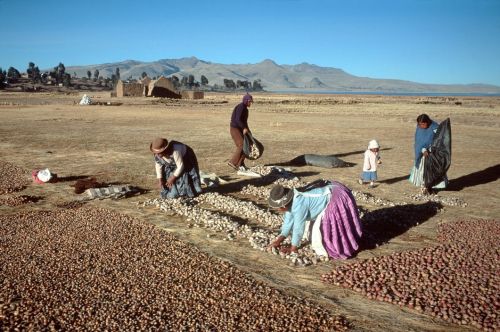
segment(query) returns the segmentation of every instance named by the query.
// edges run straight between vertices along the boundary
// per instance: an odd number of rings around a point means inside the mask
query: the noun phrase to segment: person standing
[[[426,114],[422,114],[417,117],[417,124],[415,133],[414,148],[415,157],[414,164],[411,171],[409,179],[415,186],[420,187],[422,193],[429,193],[432,188],[426,188],[424,182],[425,162],[425,158],[429,156],[429,153],[432,153],[431,146],[435,135],[438,129],[439,125]],[[433,187],[433,189],[443,189],[447,187],[448,180],[445,174],[442,181]]]
[[[377,179],[377,165],[381,164],[380,156],[379,152],[380,146],[376,140],[371,140],[368,145],[368,147],[364,154],[363,170],[361,178],[358,181],[359,184],[363,184],[365,182],[370,182],[370,188],[374,188],[374,183]]]
[[[243,152],[243,147],[244,135],[251,132],[248,125],[248,117],[249,113],[248,109],[253,102],[253,97],[248,93],[243,96],[242,102],[236,106],[233,110],[231,117],[230,126],[230,134],[234,142],[236,147],[229,161],[228,160],[228,165],[235,170],[241,172],[245,172],[249,170],[245,165],[245,156]]]
[[[175,141],[169,141],[164,138],[155,138],[150,145],[150,150],[154,156],[155,168],[160,190],[160,196],[163,198],[174,198],[186,196],[189,197],[194,197],[202,192],[201,181],[197,159],[195,153],[188,145]]]

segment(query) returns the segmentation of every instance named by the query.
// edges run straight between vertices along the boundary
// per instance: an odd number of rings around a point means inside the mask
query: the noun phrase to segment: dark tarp
[[[450,119],[448,118],[440,123],[434,136],[432,144],[430,148],[430,154],[425,159],[423,176],[426,189],[427,188],[431,188],[441,182],[444,178],[451,164],[452,147],[451,146],[452,141],[451,136],[451,126]]]

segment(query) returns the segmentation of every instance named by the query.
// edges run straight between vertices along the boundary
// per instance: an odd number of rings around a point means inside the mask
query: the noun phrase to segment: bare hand
[[[428,157],[429,153],[428,151],[424,151],[423,154],[423,156]]]
[[[278,248],[283,240],[284,240],[284,237],[280,235],[280,236],[273,241],[268,245],[266,249],[269,250],[273,248]]]
[[[245,135],[250,132],[248,128],[244,128],[243,131],[243,135]]]
[[[171,188],[172,187],[176,180],[176,177],[175,176],[171,176],[167,179],[166,184],[168,188]]]
[[[280,251],[285,254],[297,253],[298,252],[297,247],[292,245],[292,246],[283,247]]]

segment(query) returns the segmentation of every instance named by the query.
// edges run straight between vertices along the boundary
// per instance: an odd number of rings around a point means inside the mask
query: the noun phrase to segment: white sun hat
[[[373,149],[378,148],[380,147],[377,141],[376,140],[372,140],[369,142],[368,149]]]

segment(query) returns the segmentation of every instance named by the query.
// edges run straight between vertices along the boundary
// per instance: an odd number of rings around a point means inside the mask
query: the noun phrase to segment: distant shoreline
[[[500,93],[454,93],[452,92],[448,93],[442,92],[438,93],[432,92],[371,92],[367,91],[363,92],[355,91],[345,91],[315,90],[305,90],[301,89],[293,90],[265,90],[270,93],[285,94],[321,94],[344,95],[372,95],[395,96],[410,96],[433,97],[444,97],[448,96],[453,97],[500,97]]]
[[[287,90],[266,90],[266,92],[274,93],[293,94],[313,94],[336,95],[374,95],[391,96],[424,97],[500,97],[500,93],[488,93],[466,92],[404,92],[364,91],[345,91],[323,90],[319,90],[289,89]]]

